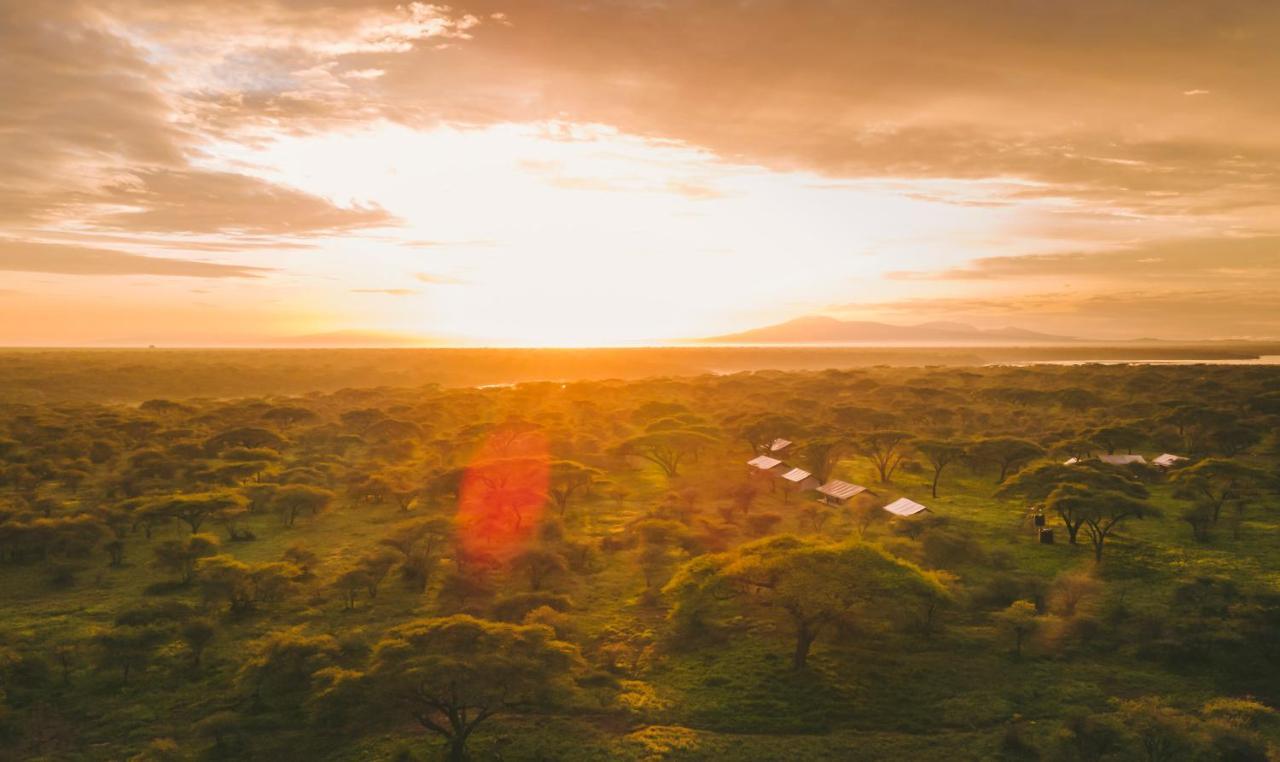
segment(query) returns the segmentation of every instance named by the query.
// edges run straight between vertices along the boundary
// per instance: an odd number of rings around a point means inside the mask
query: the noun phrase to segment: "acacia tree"
[[[154,565],[161,570],[180,575],[183,585],[192,581],[196,564],[199,559],[217,554],[220,544],[218,538],[210,534],[194,534],[183,540],[171,540],[160,543],[154,549]]]
[[[514,557],[511,562],[513,571],[524,574],[528,578],[531,590],[539,592],[550,577],[563,574],[569,570],[568,560],[560,553],[548,548],[534,546],[523,551]]]
[[[1039,622],[1035,605],[1032,601],[1024,600],[1013,601],[1009,607],[995,614],[995,619],[1005,628],[1012,632],[1015,638],[1014,656],[1020,658],[1025,637],[1037,629]]]
[[[1264,472],[1251,466],[1232,460],[1211,458],[1178,470],[1171,475],[1170,480],[1175,486],[1175,496],[1192,501],[1206,508],[1214,524],[1218,521],[1223,507],[1229,502],[1248,500],[1268,481]]]
[[[395,526],[391,535],[381,540],[380,544],[393,549],[401,554],[401,575],[407,584],[420,592],[425,591],[437,565],[453,535],[453,522],[446,518],[436,516],[405,522]]]
[[[780,618],[794,633],[792,667],[797,670],[804,669],[812,644],[829,626],[867,614],[876,605],[892,599],[899,606],[909,599],[943,599],[948,593],[937,577],[870,544],[858,541],[831,544],[784,535],[749,543],[731,552],[701,557],[684,566],[663,590],[675,599],[672,617],[677,620],[703,617],[706,612],[690,611],[724,602],[763,618]]]
[[[998,471],[997,484],[1003,484],[1011,472],[1016,471],[1034,459],[1044,454],[1044,449],[1039,445],[1028,440],[1014,437],[995,437],[979,440],[973,445],[970,451],[974,459],[989,462],[995,465]]]
[[[171,518],[181,521],[187,525],[194,536],[198,532],[205,521],[224,513],[242,513],[247,509],[248,501],[240,495],[230,492],[213,492],[211,493],[187,494],[164,499],[148,505],[143,509],[144,513],[157,518]]]
[[[1087,502],[1061,499],[1048,506],[1049,497],[1061,488],[1068,487],[1081,494],[1096,493],[1114,493],[1138,500],[1148,498],[1148,490],[1130,474],[1118,468],[1101,463],[1090,462],[1071,466],[1059,464],[1045,464],[1017,474],[1004,483],[997,491],[997,497],[1020,496],[1035,505],[1042,505],[1058,515],[1067,529],[1069,542],[1076,545],[1079,531],[1085,524]]]
[[[838,437],[819,437],[807,441],[799,447],[796,454],[802,467],[811,473],[822,482],[828,482],[835,467],[847,447],[847,443]]]
[[[1106,540],[1113,530],[1128,519],[1159,515],[1156,509],[1144,501],[1119,492],[1094,490],[1075,484],[1066,484],[1058,488],[1048,497],[1047,505],[1060,515],[1070,515],[1083,524],[1094,551],[1095,561],[1101,562]]]
[[[275,506],[282,516],[285,526],[293,527],[297,517],[303,513],[315,515],[321,512],[330,505],[335,496],[332,491],[304,484],[288,484],[276,491],[272,499]]]
[[[933,475],[931,485],[931,496],[936,499],[938,495],[937,488],[943,470],[952,463],[960,460],[967,455],[967,449],[965,443],[947,440],[929,439],[915,442],[914,447],[929,462],[933,469]]]
[[[881,483],[890,483],[894,473],[906,455],[908,442],[914,437],[910,433],[896,430],[878,430],[859,436],[853,440],[851,447],[854,452],[870,461],[876,469]]]
[[[563,517],[571,499],[578,491],[587,490],[602,474],[601,470],[570,460],[558,460],[551,463],[549,469],[549,494],[558,509],[560,516]]]
[[[556,639],[552,628],[542,625],[517,625],[481,620],[464,614],[444,618],[420,619],[394,628],[375,645],[366,686],[378,704],[404,708],[425,729],[443,738],[450,762],[466,760],[466,744],[478,726],[497,714],[536,706],[573,693],[572,677],[582,662],[575,646]]]
[[[705,433],[688,429],[655,430],[623,442],[622,452],[636,455],[657,465],[668,478],[675,478],[679,473],[679,469],[684,460],[702,447],[714,441],[712,437]]]

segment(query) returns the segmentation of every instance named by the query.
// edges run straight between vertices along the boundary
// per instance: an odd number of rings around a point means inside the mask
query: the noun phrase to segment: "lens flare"
[[[487,557],[504,560],[524,546],[538,525],[548,497],[549,469],[549,451],[546,438],[541,429],[533,424],[508,422],[490,433],[466,470],[459,493],[458,520],[462,552],[472,559]]]

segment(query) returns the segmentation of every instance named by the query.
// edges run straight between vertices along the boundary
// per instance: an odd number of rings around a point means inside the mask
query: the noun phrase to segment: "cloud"
[[[242,232],[302,235],[393,223],[386,211],[372,207],[341,208],[324,199],[246,175],[194,167],[210,137],[199,116],[199,100],[171,90],[182,67],[158,65],[174,53],[149,48],[106,14],[129,5],[109,3],[105,14],[78,3],[7,3],[0,5],[0,113],[0,226],[74,222],[83,229],[98,226],[142,232]],[[192,29],[208,30],[217,26],[199,25]]]
[[[395,296],[399,297],[416,295],[420,292],[412,289],[396,288],[388,288],[386,289],[351,289],[351,293],[372,294],[377,294]]]
[[[1116,250],[991,257],[978,259],[963,267],[935,272],[903,271],[889,273],[888,277],[899,280],[933,280],[956,281],[1013,280],[1023,278],[1101,279],[1119,282],[1137,279],[1147,283],[1177,281],[1217,281],[1253,284],[1270,281],[1280,286],[1280,235],[1236,238],[1201,238],[1143,243]]]
[[[71,245],[14,241],[0,241],[0,271],[43,273],[65,275],[98,276],[115,275],[145,275],[214,278],[254,278],[273,271],[265,268],[170,258],[143,256],[112,250]]]
[[[947,320],[971,322],[982,327],[998,327],[1015,320],[1023,327],[1056,334],[1115,339],[1150,337],[1170,339],[1259,338],[1280,338],[1280,292],[1272,288],[1155,288],[1117,289],[1080,293],[1065,291],[955,297],[918,297],[874,303],[847,304],[832,309],[836,312],[851,315],[872,314],[902,320]]]
[[[420,282],[431,285],[463,285],[466,281],[450,276],[427,273],[418,273],[413,277]]]
[[[140,231],[183,233],[311,234],[391,224],[396,220],[377,206],[343,208],[316,196],[241,174],[195,170],[153,170],[138,172],[128,179],[102,189],[104,198],[114,206],[124,206],[130,209],[98,216],[95,220],[104,227]]]

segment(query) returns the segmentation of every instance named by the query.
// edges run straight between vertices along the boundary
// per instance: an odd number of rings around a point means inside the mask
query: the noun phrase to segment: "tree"
[[[994,615],[998,623],[1013,634],[1015,638],[1014,657],[1020,657],[1021,655],[1024,638],[1035,630],[1039,624],[1036,607],[1032,601],[1024,600],[1019,600],[1014,602],[1007,608]]]
[[[309,689],[313,675],[321,669],[330,665],[338,656],[340,649],[337,640],[328,634],[309,635],[300,626],[272,632],[248,644],[248,657],[241,665],[236,675],[236,683],[240,688],[248,690],[257,703],[271,696],[292,696]]]
[[[180,575],[183,584],[189,583],[193,577],[196,563],[199,559],[217,554],[220,544],[218,538],[210,534],[194,534],[183,540],[171,540],[160,543],[154,549],[154,565],[164,571]]]
[[[180,638],[188,648],[191,654],[193,667],[200,667],[203,653],[216,634],[216,629],[212,622],[207,619],[197,618],[186,621],[179,626],[178,634]]]
[[[298,516],[305,512],[313,516],[327,508],[335,497],[334,493],[328,490],[304,484],[288,484],[276,491],[273,497],[274,506],[280,512],[286,527],[292,527]]]
[[[161,500],[144,508],[145,512],[155,516],[177,519],[188,525],[192,534],[198,533],[203,523],[208,519],[224,512],[245,510],[248,501],[239,495],[231,492],[212,492],[206,493],[181,495]]]
[[[996,437],[978,440],[969,451],[976,460],[989,462],[995,465],[998,471],[997,484],[1003,484],[1010,473],[1017,470],[1034,459],[1044,454],[1044,449],[1039,445],[1028,440],[1012,437]]]
[[[928,439],[915,442],[914,446],[917,452],[924,456],[933,468],[933,476],[931,484],[931,496],[936,499],[938,495],[937,488],[943,470],[952,463],[964,458],[968,453],[964,443],[947,440]]]
[[[898,605],[910,598],[946,597],[947,591],[935,576],[876,547],[860,541],[831,544],[784,535],[753,542],[727,553],[699,557],[682,568],[663,590],[676,600],[671,617],[676,620],[702,617],[697,609],[728,602],[757,616],[782,620],[794,632],[792,668],[804,669],[812,644],[831,624],[868,615],[877,606],[889,600]]]
[[[1051,506],[1047,505],[1050,495],[1065,485],[1073,485],[1077,492],[1115,493],[1139,500],[1148,498],[1148,490],[1129,473],[1119,468],[1099,462],[1091,462],[1068,466],[1060,464],[1046,464],[1018,473],[1006,481],[996,492],[997,497],[1020,496],[1034,505],[1046,505],[1047,509],[1058,514],[1068,531],[1069,542],[1076,545],[1079,531],[1085,522],[1084,502],[1063,499]]]
[[[157,626],[119,626],[96,634],[92,639],[99,652],[99,662],[106,667],[120,668],[123,680],[127,682],[131,673],[144,667],[158,647],[169,639],[170,635],[168,628]]]
[[[704,432],[686,429],[655,430],[623,442],[622,451],[627,453],[634,454],[657,465],[668,478],[675,478],[683,461],[700,448],[715,440]]]
[[[875,467],[882,483],[890,483],[894,473],[905,457],[907,444],[913,437],[907,432],[892,430],[877,430],[857,437],[852,444],[853,451],[871,462]]]
[[[1213,523],[1217,523],[1223,507],[1229,502],[1250,500],[1268,481],[1265,472],[1246,464],[1231,460],[1211,458],[1175,471],[1169,479],[1175,487],[1175,496],[1193,501],[1206,507]]]
[[[796,449],[796,455],[800,465],[811,473],[820,481],[825,483],[829,480],[834,469],[848,444],[841,439],[836,437],[821,437],[808,440]]]
[[[581,665],[575,646],[555,639],[554,630],[542,625],[517,625],[487,621],[463,615],[444,618],[420,619],[392,629],[375,645],[368,675],[368,686],[385,705],[404,707],[422,727],[445,740],[449,761],[465,761],[467,741],[479,726],[500,712],[541,704],[574,693],[571,676]]]
[[[1147,762],[1174,762],[1179,759],[1192,758],[1202,744],[1197,719],[1170,707],[1160,697],[1143,697],[1135,699],[1117,701],[1116,705],[1124,726],[1137,737]]]
[[[512,559],[512,569],[517,572],[525,574],[529,580],[531,590],[538,592],[549,577],[565,573],[569,567],[567,559],[561,554],[548,548],[534,546],[523,551]]]
[[[549,469],[549,493],[562,518],[571,499],[579,491],[589,489],[593,482],[603,474],[600,470],[574,461],[566,460],[558,460],[551,463]]]
[[[453,522],[443,517],[430,517],[397,524],[389,536],[380,541],[382,545],[392,548],[401,554],[401,574],[407,584],[421,592],[425,591],[433,573],[453,534]]]
[[[1068,516],[1078,529],[1082,523],[1094,549],[1095,561],[1101,562],[1105,543],[1111,532],[1128,519],[1159,515],[1158,511],[1145,501],[1120,492],[1095,490],[1076,484],[1064,484],[1054,491],[1047,500],[1047,506],[1068,521]]]

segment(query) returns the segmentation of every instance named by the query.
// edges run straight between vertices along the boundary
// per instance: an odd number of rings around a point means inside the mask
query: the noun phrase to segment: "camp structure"
[[[920,504],[906,498],[900,498],[882,507],[885,511],[899,517],[910,517],[930,510],[925,506]]]
[[[753,473],[771,473],[779,471],[785,465],[781,460],[764,455],[760,455],[748,461],[747,465],[752,469]]]
[[[793,468],[780,475],[782,479],[794,486],[797,491],[804,491],[818,488],[821,482],[809,472],[800,468]]]
[[[821,495],[820,500],[831,505],[841,506],[846,504],[849,500],[863,492],[867,492],[867,488],[840,480],[833,479],[817,488],[817,492]]]
[[[777,438],[769,445],[769,453],[775,453],[782,452],[791,446],[793,443],[789,440],[781,438]]]
[[[1142,455],[1134,455],[1130,454],[1120,455],[1115,455],[1105,454],[1097,456],[1099,460],[1110,465],[1123,466],[1134,464],[1140,464],[1145,465],[1147,462]]]
[[[1173,467],[1180,463],[1189,460],[1186,457],[1168,453],[1164,453],[1150,461],[1152,465],[1162,469],[1168,469]]]
[[[1077,464],[1081,462],[1081,459],[1077,457],[1072,457],[1062,463],[1062,465],[1068,466],[1072,466]]]

